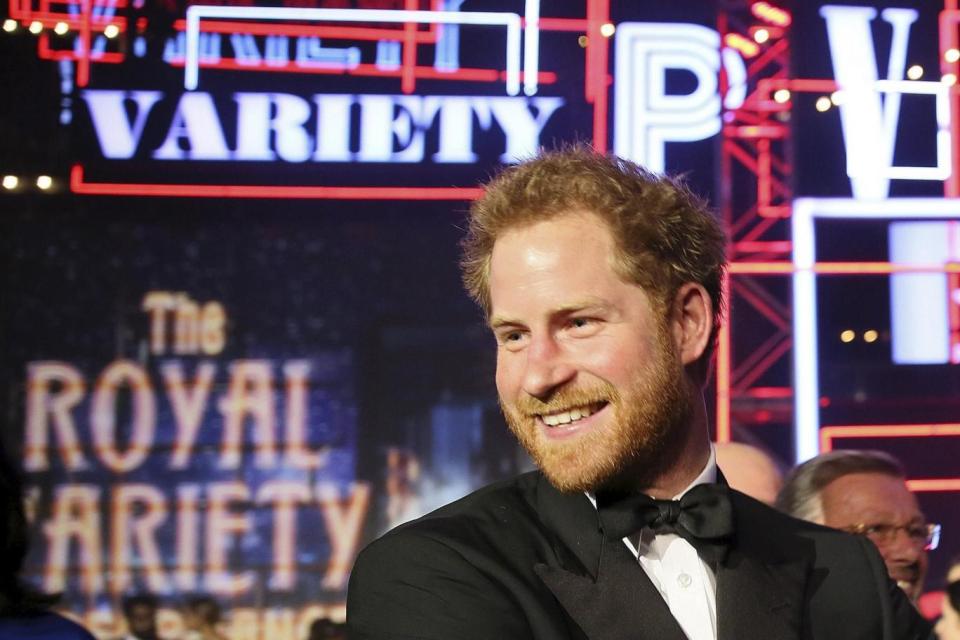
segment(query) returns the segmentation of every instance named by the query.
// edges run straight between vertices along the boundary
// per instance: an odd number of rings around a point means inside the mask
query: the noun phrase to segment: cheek
[[[506,355],[500,352],[497,357],[495,379],[497,389],[500,396],[505,397],[512,396],[517,384],[517,374],[518,366],[516,362],[517,358]]]
[[[652,351],[643,345],[622,341],[618,344],[600,340],[588,345],[582,345],[582,349],[576,355],[576,360],[581,370],[614,384],[622,384],[632,381],[636,375],[652,362]]]

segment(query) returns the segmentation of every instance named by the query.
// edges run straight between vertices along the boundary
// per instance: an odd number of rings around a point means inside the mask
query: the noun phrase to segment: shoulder
[[[392,529],[366,547],[358,558],[355,570],[363,570],[365,564],[374,559],[379,566],[384,560],[391,564],[426,564],[434,567],[443,563],[482,562],[482,557],[505,547],[519,546],[538,525],[538,518],[533,505],[537,479],[537,473],[530,473],[487,486],[421,517]],[[414,555],[410,550],[420,551]]]
[[[401,539],[407,544],[411,538],[427,538],[452,545],[465,544],[481,544],[495,534],[499,542],[504,531],[513,531],[533,524],[537,518],[534,502],[534,494],[538,475],[534,472],[489,485],[421,517],[401,525],[386,533],[372,545],[390,545]]]
[[[863,537],[794,518],[735,491],[731,491],[736,521],[737,545],[743,552],[761,556],[773,566],[783,563],[806,567],[804,597],[809,617],[806,624],[815,631],[815,637],[853,637],[856,629],[871,627],[874,638],[928,638],[929,627],[888,575],[883,560],[875,546]]]
[[[849,533],[792,517],[736,491],[731,491],[736,525],[737,546],[746,552],[773,562],[801,562],[808,565],[828,584],[843,582],[865,585],[872,585],[885,578],[885,570],[877,552],[869,541]]]
[[[803,541],[808,541],[812,545],[830,547],[837,546],[848,549],[860,547],[860,538],[845,532],[795,518],[757,500],[735,490],[730,491],[737,532],[756,544],[765,544],[789,548],[794,545],[806,546]]]
[[[352,571],[348,588],[348,622],[353,637],[456,637],[460,638],[523,637],[527,634],[525,619],[518,609],[518,594],[530,592],[530,580],[536,580],[531,568],[541,534],[537,533],[537,516],[531,502],[536,478],[526,475],[486,487],[442,508],[392,530],[370,544],[360,553]],[[388,636],[382,635],[384,628],[394,629]]]
[[[94,636],[82,626],[54,612],[45,611],[30,615],[20,616],[13,618],[0,618],[0,640],[29,637],[39,640],[95,640]]]

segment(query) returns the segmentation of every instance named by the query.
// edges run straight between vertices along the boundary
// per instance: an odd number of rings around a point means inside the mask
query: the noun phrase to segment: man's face
[[[639,286],[623,281],[611,266],[615,245],[606,223],[591,213],[573,213],[507,232],[495,242],[490,265],[491,325],[498,342],[496,382],[501,403],[508,425],[553,484],[562,491],[594,490],[630,475],[652,474],[669,460],[678,424],[688,420],[691,410],[681,365],[671,334],[646,293]]]
[[[135,604],[130,609],[127,621],[130,630],[133,635],[144,638],[151,638],[155,636],[156,628],[156,610],[152,607],[146,604]]]
[[[825,487],[821,494],[825,525],[836,528],[846,528],[858,525],[874,525],[900,527],[923,525],[926,521],[919,508],[916,498],[907,488],[902,479],[882,473],[854,473],[839,478]],[[898,528],[888,537],[869,536],[878,548],[886,564],[889,574],[901,586],[911,599],[916,599],[921,594],[928,564],[924,542],[911,538],[903,528]]]

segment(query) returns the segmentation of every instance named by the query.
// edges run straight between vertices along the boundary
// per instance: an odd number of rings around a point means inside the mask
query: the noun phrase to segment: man
[[[151,594],[140,594],[125,598],[122,603],[122,608],[127,626],[128,633],[123,640],[158,640],[157,622],[158,600]]]
[[[935,546],[940,527],[927,523],[915,497],[906,486],[904,470],[897,460],[884,452],[863,450],[839,450],[820,455],[801,464],[790,473],[777,499],[777,507],[798,518],[863,535],[875,544],[883,557],[889,574],[914,602],[921,595],[928,565],[927,550]]]
[[[25,638],[67,640],[96,640],[92,634],[78,624],[50,610],[59,597],[40,592],[20,575],[29,550],[29,529],[23,497],[23,485],[18,466],[7,453],[0,438],[0,513],[3,519],[0,529],[0,640],[21,640]]]
[[[717,466],[722,472],[730,487],[769,505],[773,504],[783,484],[783,476],[780,467],[770,454],[758,447],[740,442],[731,441],[715,444]]]
[[[536,461],[539,471],[493,485],[385,535],[359,554],[347,593],[350,640],[401,638],[448,640],[680,639],[919,638],[930,631],[894,586],[891,590],[876,550],[858,538],[791,519],[718,483],[702,393],[720,317],[725,237],[703,204],[676,181],[651,174],[632,164],[577,148],[545,155],[503,172],[472,207],[463,260],[465,284],[486,314],[497,343],[496,385],[507,424]]]

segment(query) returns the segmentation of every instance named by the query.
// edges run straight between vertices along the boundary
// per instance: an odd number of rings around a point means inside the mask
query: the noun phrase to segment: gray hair
[[[801,519],[819,523],[823,523],[824,518],[821,495],[823,489],[838,478],[855,473],[878,473],[900,478],[905,478],[905,471],[898,460],[885,452],[874,450],[837,450],[817,456],[795,467],[788,475],[775,503],[775,507],[788,514]]]

